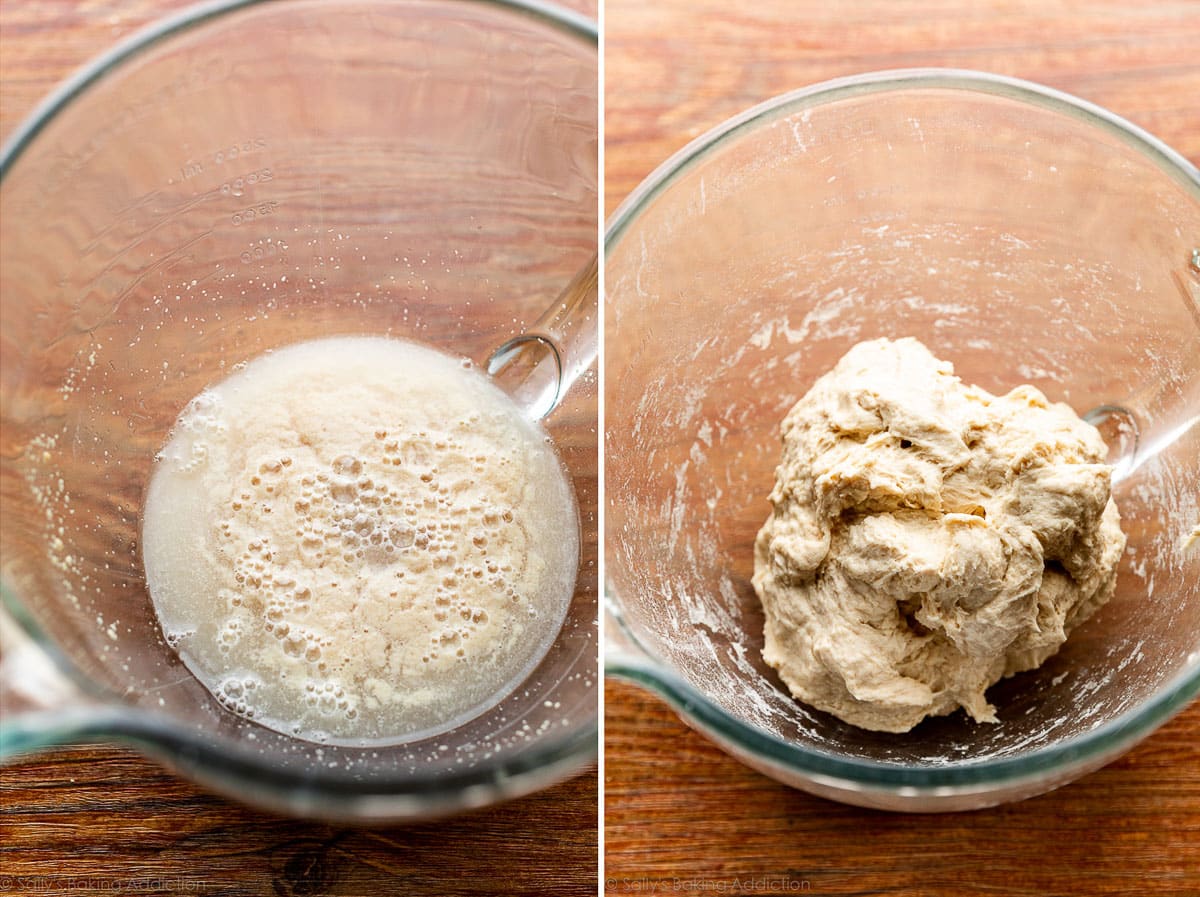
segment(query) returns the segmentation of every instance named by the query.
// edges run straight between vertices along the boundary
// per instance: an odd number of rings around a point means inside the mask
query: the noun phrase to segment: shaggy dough
[[[927,716],[949,713],[961,706],[977,721],[997,721],[983,692],[1001,677],[1037,667],[1058,650],[1070,631],[1111,597],[1125,540],[1110,486],[1105,444],[1097,431],[1064,404],[1053,404],[1028,384],[999,397],[958,380],[951,364],[936,359],[918,340],[875,340],[855,345],[792,409],[782,423],[783,455],[770,498],[774,510],[757,537],[753,583],[766,612],[764,657],[800,700],[865,729],[906,732]]]

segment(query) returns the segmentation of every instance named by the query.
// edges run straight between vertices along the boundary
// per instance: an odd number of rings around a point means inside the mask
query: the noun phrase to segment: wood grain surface
[[[1024,895],[1038,897],[1077,895],[1200,895],[1200,705],[1194,705],[1124,757],[1105,768],[1059,790],[1015,804],[967,813],[926,815],[887,813],[840,805],[783,786],[743,766],[682,724],[671,711],[630,685],[610,680],[605,691],[605,887],[609,895],[667,893],[810,893],[816,895]]]
[[[596,889],[596,777],[593,772],[535,795],[475,813],[437,822],[400,827],[350,828],[269,816],[206,794],[130,751],[105,746],[83,746],[52,752],[0,771],[0,894],[92,895],[280,895],[489,895],[594,894]]]
[[[1195,0],[1131,3],[1118,0],[768,0],[739,4],[719,0],[607,0],[605,7],[605,208],[610,212],[654,168],[690,140],[745,108],[782,93],[835,77],[883,69],[936,66],[982,70],[1044,83],[1103,106],[1144,128],[1192,160],[1200,158],[1200,5]]]
[[[0,895],[119,895],[187,894],[208,895],[408,895],[595,894],[597,885],[597,777],[594,770],[536,795],[446,821],[391,828],[350,828],[281,818],[251,810],[201,791],[132,751],[115,746],[83,745],[46,753],[0,769]],[[0,5],[0,139],[4,139],[55,85],[87,60],[157,18],[189,5],[177,0],[24,0]],[[569,0],[565,4],[595,17],[596,0]]]
[[[890,814],[842,806],[783,787],[730,759],[643,692],[625,683],[610,682],[605,689],[605,887],[608,894],[707,893],[986,895],[1200,894],[1200,704],[1192,706],[1121,760],[1059,791],[1010,806],[970,813],[933,816]],[[1109,108],[1164,140],[1195,162],[1200,154],[1200,3],[1037,0],[862,0],[858,2],[771,0],[736,5],[723,0],[605,0],[605,194],[608,213],[655,167],[690,140],[730,116],[773,95],[833,77],[896,67],[947,66],[985,70],[1045,83]]]

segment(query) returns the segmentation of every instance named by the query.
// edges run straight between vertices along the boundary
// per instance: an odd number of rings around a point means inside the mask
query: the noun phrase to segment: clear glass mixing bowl
[[[597,753],[597,389],[595,292],[564,310],[555,298],[597,249],[597,32],[590,21],[540,3],[439,0],[297,0],[203,6],[145,32],[81,72],[15,135],[0,160],[0,300],[2,436],[3,752],[7,756],[53,743],[110,737],[133,742],[187,775],[237,798],[296,813],[363,820],[426,817],[529,792],[579,770]],[[235,365],[274,347],[333,333],[407,337],[483,363],[507,343],[505,385],[515,392],[553,360],[555,410],[544,421],[571,476],[580,508],[583,550],[576,591],[560,638],[528,680],[495,708],[447,734],[395,747],[348,748],[297,741],[225,712],[164,643],[145,587],[138,546],[139,514],[152,460],[184,403]]]
[[[850,803],[899,810],[963,809],[1000,803],[1051,789],[1102,765],[1148,734],[1200,691],[1200,544],[1183,545],[1200,519],[1200,178],[1195,167],[1137,128],[1094,106],[1033,84],[968,72],[903,70],[832,82],[770,100],[698,139],[657,170],[612,216],[606,238],[606,595],[611,614],[606,672],[638,682],[670,703],[687,721],[744,762],[793,786]],[[762,611],[751,585],[754,536],[767,517],[782,417],[814,380],[860,339],[916,335],[969,382],[1000,392],[1027,381],[1089,416],[1107,436],[1117,468],[1114,489],[1129,539],[1115,598],[1040,669],[1003,681],[988,691],[1002,722],[976,725],[960,714],[927,721],[906,736],[863,731],[797,703],[762,659]]]

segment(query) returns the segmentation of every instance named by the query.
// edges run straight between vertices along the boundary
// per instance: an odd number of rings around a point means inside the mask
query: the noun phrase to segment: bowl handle
[[[597,353],[597,320],[598,270],[597,256],[593,255],[589,263],[582,267],[555,301],[529,329],[498,346],[486,360],[485,371],[533,420],[540,420],[554,410],[575,380],[594,363]]]

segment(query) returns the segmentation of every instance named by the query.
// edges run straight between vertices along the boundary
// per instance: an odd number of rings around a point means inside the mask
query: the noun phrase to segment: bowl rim
[[[79,705],[61,714],[34,714],[23,718],[6,715],[0,737],[0,761],[50,746],[97,739],[125,742],[225,794],[280,811],[334,819],[426,819],[525,795],[578,773],[598,758],[599,707],[589,721],[537,748],[529,748],[503,762],[450,770],[437,780],[416,778],[361,780],[345,768],[310,767],[302,771],[285,768],[222,737],[202,733],[166,717],[127,705],[79,671],[31,616],[7,579],[0,575],[0,604],[15,624],[81,694]],[[208,0],[152,22],[84,64],[35,107],[0,147],[0,184],[48,124],[102,80],[169,39],[254,7],[341,5],[334,0]],[[450,7],[491,7],[599,49],[598,23],[579,12],[542,0],[436,0]],[[380,745],[369,745],[361,750],[380,751]],[[390,0],[363,0],[386,6]]]
[[[612,639],[606,636],[605,673],[636,683],[658,696],[689,722],[719,741],[762,761],[765,767],[836,783],[847,790],[888,792],[913,798],[973,792],[1059,776],[1073,767],[1083,771],[1135,745],[1200,694],[1200,654],[1141,705],[1124,711],[1098,727],[1018,756],[967,760],[948,766],[910,766],[842,756],[789,741],[733,716],[654,655],[625,618],[621,597],[605,570],[604,595],[608,628],[618,628],[629,650],[607,651]],[[844,99],[898,91],[954,90],[1008,99],[1074,118],[1116,137],[1150,160],[1200,204],[1200,170],[1183,156],[1146,131],[1103,108],[1056,89],[1017,78],[964,69],[944,68],[914,68],[877,71],[829,80],[776,96],[735,115],[688,143],[659,166],[618,206],[606,223],[604,252],[607,260],[632,224],[658,197],[684,175],[731,140],[784,117]]]
[[[27,115],[0,147],[0,180],[4,177],[23,152],[52,119],[74,100],[116,68],[168,38],[230,14],[254,7],[274,6],[280,0],[207,0],[152,22],[91,59],[69,76]],[[580,13],[544,0],[440,0],[458,5],[486,6],[506,10],[537,21],[599,47],[598,23]],[[297,5],[314,0],[287,0]],[[324,0],[329,4],[338,0]],[[374,0],[383,4],[388,0]]]
[[[1145,130],[1102,107],[1059,90],[1022,79],[975,70],[925,67],[875,71],[828,80],[778,95],[737,114],[694,139],[662,162],[623,200],[608,219],[605,229],[605,255],[617,244],[632,221],[662,192],[692,167],[730,139],[792,113],[856,96],[910,89],[952,89],[1008,98],[1077,118],[1097,126],[1144,154],[1200,201],[1200,170],[1183,156]]]

